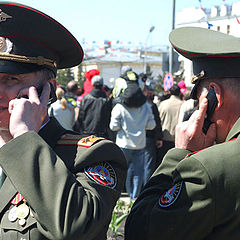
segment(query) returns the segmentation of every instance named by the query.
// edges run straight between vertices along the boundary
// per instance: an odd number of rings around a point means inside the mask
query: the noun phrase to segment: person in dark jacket
[[[109,126],[112,107],[112,100],[109,98],[107,96],[103,90],[103,78],[99,75],[97,75],[92,78],[92,82],[93,88],[91,92],[85,96],[83,98],[80,104],[79,114],[77,119],[75,123],[74,130],[82,133],[88,135],[94,135],[100,137],[108,138],[108,130]]]

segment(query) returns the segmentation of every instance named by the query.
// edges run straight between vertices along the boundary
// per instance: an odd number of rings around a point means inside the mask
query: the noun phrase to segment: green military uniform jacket
[[[189,156],[185,158],[189,151],[181,149],[172,149],[166,155],[162,163],[148,183],[135,203],[127,220],[125,227],[125,239],[130,240],[182,239],[187,240],[208,239],[227,240],[240,239],[240,137],[240,118],[232,128],[227,137],[226,142],[212,146]]]
[[[120,149],[111,141],[98,139],[91,140],[87,139],[80,141],[81,137],[63,129],[53,117],[48,124],[38,134],[35,132],[28,132],[12,140],[0,148],[0,164],[7,176],[0,191],[0,239],[18,240],[71,239],[99,239],[97,240],[106,239],[106,234],[111,217],[112,211],[121,192],[125,180],[126,166],[125,159]],[[20,218],[13,221],[16,216],[10,211],[15,206],[17,207],[22,204],[14,205],[11,202],[18,192],[24,197],[24,200],[31,211],[24,219],[25,223],[20,226]]]

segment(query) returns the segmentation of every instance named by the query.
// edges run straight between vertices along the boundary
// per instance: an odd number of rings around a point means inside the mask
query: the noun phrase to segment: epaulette
[[[69,134],[65,134],[58,140],[57,145],[68,145],[85,147],[89,148],[90,147],[94,144],[100,141],[105,139],[106,138],[98,137],[97,137],[93,135],[86,137],[82,138],[81,136],[77,135]]]
[[[195,154],[202,151],[203,150],[205,149],[200,149],[202,150],[195,151],[187,154],[185,157],[186,158],[190,157]]]

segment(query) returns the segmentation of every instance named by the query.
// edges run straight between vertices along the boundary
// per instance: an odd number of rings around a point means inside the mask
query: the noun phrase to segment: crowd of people
[[[138,74],[129,66],[127,65],[122,67],[120,76],[116,77],[114,88],[110,89],[104,84],[104,80],[97,69],[92,69],[85,73],[87,90],[82,92],[77,82],[71,81],[67,84],[66,88],[59,85],[56,91],[58,100],[49,109],[50,116],[54,116],[66,129],[73,130],[81,134],[88,136],[92,135],[105,138],[113,141],[120,147],[124,154],[127,161],[128,167],[125,189],[132,201],[136,200],[140,192],[162,160],[167,151],[175,146],[175,128],[178,122],[183,120],[184,114],[193,109],[193,105],[187,101],[189,98],[189,92],[183,80],[171,87],[168,92],[165,92],[166,98],[155,103],[155,84],[148,78],[146,74]],[[182,108],[183,102],[186,107]],[[58,95],[61,91],[61,96]]]

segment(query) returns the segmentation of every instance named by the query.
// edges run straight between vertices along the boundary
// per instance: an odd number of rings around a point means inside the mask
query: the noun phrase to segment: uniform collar
[[[226,140],[227,141],[231,140],[233,138],[238,136],[240,132],[240,118],[239,118],[234,125],[228,134]]]
[[[54,147],[59,139],[60,139],[62,135],[68,132],[66,129],[64,129],[54,117],[50,117],[50,121],[49,121],[40,129],[39,134],[44,140],[51,148],[55,148]]]

